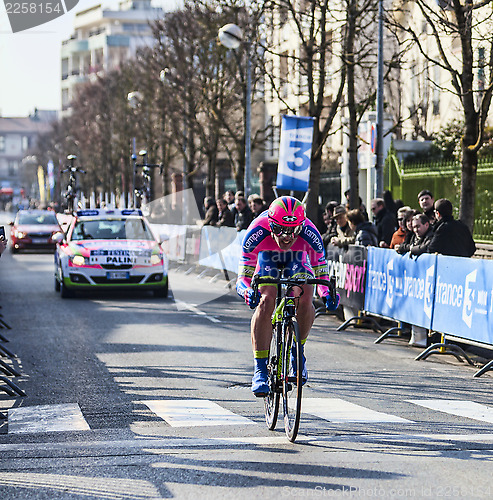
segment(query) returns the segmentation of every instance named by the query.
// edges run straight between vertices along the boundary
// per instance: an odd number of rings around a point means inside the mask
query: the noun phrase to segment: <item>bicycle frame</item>
[[[328,285],[330,294],[335,296],[335,283],[333,279],[329,281],[315,278],[275,278],[254,276],[252,280],[252,287],[256,293],[260,284],[277,284],[276,306],[272,318],[273,333],[268,360],[269,384],[269,392],[264,398],[265,413],[267,426],[271,431],[276,427],[281,393],[283,398],[284,421],[286,434],[289,440],[294,442],[298,433],[301,411],[301,401],[303,380],[301,356],[302,348],[301,337],[296,319],[296,301],[303,293],[302,285]],[[291,364],[291,353],[295,347],[297,353],[295,366]],[[300,287],[302,291],[296,298],[292,293],[295,287]],[[294,397],[295,409],[290,408]],[[296,391],[292,390],[296,385]]]

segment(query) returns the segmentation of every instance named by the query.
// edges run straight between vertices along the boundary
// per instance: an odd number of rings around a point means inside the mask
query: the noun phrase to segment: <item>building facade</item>
[[[29,195],[30,188],[31,170],[37,168],[37,161],[35,157],[30,156],[31,152],[35,147],[39,136],[51,130],[51,123],[57,119],[57,111],[35,110],[33,114],[27,117],[0,117],[0,202],[19,194],[22,188]]]
[[[74,97],[76,86],[106,72],[119,67],[122,62],[134,56],[138,48],[154,43],[149,23],[163,16],[163,9],[151,7],[151,0],[127,0],[120,2],[118,11],[106,9],[100,4],[75,14],[74,32],[70,39],[63,41],[61,54],[62,78],[61,88],[62,98],[62,115],[70,114],[70,104]]]

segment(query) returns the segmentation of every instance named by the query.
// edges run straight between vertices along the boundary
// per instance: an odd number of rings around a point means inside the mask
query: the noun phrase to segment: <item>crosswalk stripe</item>
[[[252,420],[234,413],[209,400],[147,400],[139,402],[145,405],[153,412],[173,427],[202,426],[237,425],[243,425],[256,424]]]
[[[380,412],[337,398],[303,398],[302,405],[302,412],[336,423],[375,423],[379,422],[386,423],[414,423],[412,421],[396,416]]]
[[[44,405],[8,409],[8,434],[34,433],[72,431],[91,430],[83,416],[78,404],[66,404]]]
[[[434,410],[454,415],[468,418],[489,423],[493,423],[493,408],[472,401],[456,400],[409,400],[411,403]]]

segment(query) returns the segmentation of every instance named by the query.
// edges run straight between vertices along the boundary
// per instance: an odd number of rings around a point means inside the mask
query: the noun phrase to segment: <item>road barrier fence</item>
[[[382,318],[409,326],[413,325],[442,334],[442,342],[428,348],[426,355],[435,351],[457,355],[455,347],[448,352],[446,339],[493,349],[493,261],[429,254],[413,257],[408,254],[401,255],[390,249],[350,245],[347,249],[328,247],[327,256],[330,275],[335,275],[342,305],[356,311],[358,320]],[[155,231],[168,237],[164,245],[170,260],[236,273],[241,253],[242,240],[246,231],[237,232],[234,228],[218,228],[212,227],[155,225]],[[481,370],[481,374],[493,367],[493,360]],[[403,330],[400,326],[393,330]]]

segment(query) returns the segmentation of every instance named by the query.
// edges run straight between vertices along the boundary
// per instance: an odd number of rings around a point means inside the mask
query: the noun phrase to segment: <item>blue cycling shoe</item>
[[[255,359],[255,371],[252,380],[252,384],[251,389],[255,396],[260,397],[265,397],[269,392],[268,379],[268,375],[267,366],[268,358],[262,358],[258,359]]]
[[[291,351],[290,374],[288,375],[295,377],[297,376],[297,348],[296,344],[293,344]],[[302,345],[301,353],[302,359],[302,385],[306,385],[308,378],[308,374],[306,366],[306,359],[304,355],[304,350]]]

